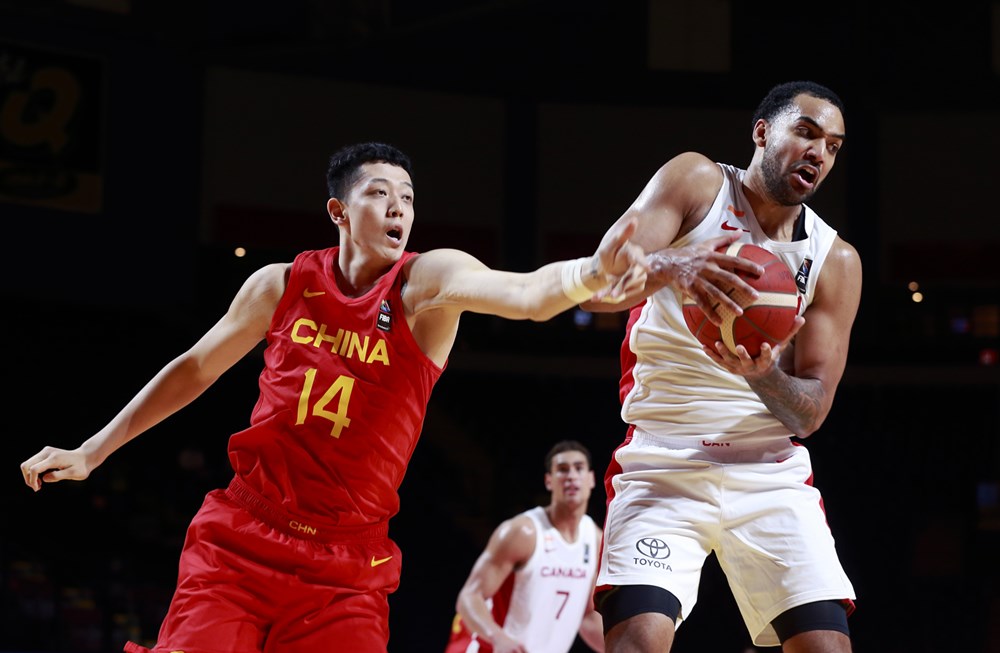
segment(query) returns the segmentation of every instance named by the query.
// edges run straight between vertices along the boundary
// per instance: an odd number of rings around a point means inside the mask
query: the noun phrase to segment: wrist
[[[600,272],[598,262],[595,257],[585,257],[565,262],[561,270],[562,289],[567,298],[578,304],[590,300],[594,294],[602,290],[608,285],[605,276]]]
[[[655,281],[660,285],[672,285],[677,277],[677,263],[674,257],[667,255],[662,252],[650,253],[647,258],[648,268],[647,278]]]

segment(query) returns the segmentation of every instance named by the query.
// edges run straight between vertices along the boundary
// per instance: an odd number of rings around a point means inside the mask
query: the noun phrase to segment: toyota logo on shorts
[[[637,550],[643,555],[650,558],[659,560],[668,558],[670,554],[669,546],[664,541],[657,538],[643,538],[637,541],[636,546]]]

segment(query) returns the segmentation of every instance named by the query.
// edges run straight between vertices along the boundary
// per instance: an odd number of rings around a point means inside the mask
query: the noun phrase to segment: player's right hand
[[[79,449],[67,450],[46,446],[39,452],[25,461],[20,466],[25,483],[36,492],[41,489],[43,483],[52,483],[64,480],[85,480],[89,475],[93,468],[89,463],[86,455]]]
[[[629,294],[641,291],[645,284],[647,276],[647,258],[641,248],[629,240],[634,235],[638,223],[633,219],[613,225],[602,239],[596,253],[598,269],[608,281],[608,286],[594,295],[594,300],[609,303],[620,303]]]
[[[736,273],[741,272],[757,277],[763,274],[763,267],[749,260],[725,254],[719,251],[740,238],[739,234],[730,234],[683,247],[672,247],[652,253],[648,257],[649,265],[648,278],[660,285],[669,285],[692,298],[713,324],[720,325],[722,320],[717,307],[724,306],[738,315],[743,313],[742,307],[731,297],[733,290],[738,289],[755,299],[760,294]]]
[[[515,640],[502,631],[501,631],[493,638],[492,645],[494,653],[528,653],[527,649],[519,642]]]

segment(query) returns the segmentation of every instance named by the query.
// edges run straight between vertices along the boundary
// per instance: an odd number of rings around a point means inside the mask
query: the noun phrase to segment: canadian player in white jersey
[[[501,523],[494,531],[459,593],[447,653],[567,653],[578,635],[596,651],[604,651],[601,616],[593,609],[593,592],[601,538],[601,531],[586,513],[589,499],[595,483],[589,451],[579,442],[566,440],[555,444],[546,456],[545,485],[551,496],[549,505],[535,507]]]
[[[814,486],[808,449],[801,443],[824,423],[845,367],[851,329],[859,306],[862,276],[859,253],[806,205],[832,168],[846,136],[842,101],[829,88],[809,81],[783,83],[770,90],[755,112],[751,134],[755,149],[747,169],[721,164],[693,151],[680,154],[661,166],[621,219],[639,221],[634,241],[652,255],[646,288],[620,305],[631,309],[622,351],[621,412],[627,433],[607,469],[608,506],[595,603],[604,620],[607,651],[669,651],[677,628],[694,610],[704,560],[714,551],[731,588],[753,642],[759,646],[781,646],[786,653],[846,653],[852,650],[847,619],[854,606],[855,592],[840,562],[819,491]],[[741,345],[733,355],[720,340],[714,347],[703,347],[686,327],[681,306],[684,295],[692,295],[715,323],[719,314],[701,298],[728,283],[739,285],[715,248],[737,240],[754,243],[776,253],[794,272],[804,307],[789,338],[752,359]],[[587,303],[591,310],[610,309]]]

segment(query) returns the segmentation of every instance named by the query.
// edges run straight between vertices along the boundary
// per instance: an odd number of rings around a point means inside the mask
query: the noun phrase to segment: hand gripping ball
[[[722,340],[731,352],[736,353],[736,345],[743,345],[751,357],[759,356],[762,342],[767,342],[772,346],[784,340],[791,331],[802,300],[798,292],[793,274],[784,261],[769,251],[753,244],[737,242],[718,250],[729,255],[749,259],[764,267],[764,273],[758,278],[739,272],[742,279],[758,291],[759,296],[756,301],[735,289],[729,294],[744,310],[743,316],[738,316],[722,307],[718,308],[723,321],[721,327],[714,326],[690,297],[684,297],[683,314],[687,326],[701,343],[713,349],[715,341]]]

